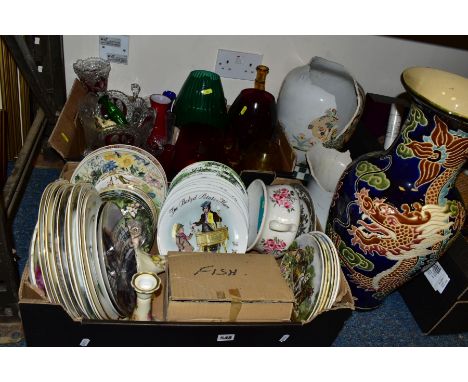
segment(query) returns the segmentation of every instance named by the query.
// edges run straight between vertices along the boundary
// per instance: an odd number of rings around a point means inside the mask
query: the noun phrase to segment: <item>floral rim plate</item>
[[[137,186],[141,186],[143,191],[153,200],[156,208],[160,208],[166,196],[167,190],[167,183],[166,176],[160,165],[158,167],[154,161],[156,161],[149,153],[143,154],[143,150],[124,145],[115,145],[105,147],[94,151],[88,155],[83,159],[75,170],[71,178],[72,183],[83,181],[91,183],[98,186],[98,191],[110,186],[109,182],[120,182],[126,184],[134,184],[138,182]],[[116,175],[114,178],[109,175]]]

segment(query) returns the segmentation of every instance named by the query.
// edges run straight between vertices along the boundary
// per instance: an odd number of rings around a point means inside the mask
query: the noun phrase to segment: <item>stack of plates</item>
[[[137,147],[119,144],[103,147],[88,154],[80,163],[72,175],[71,182],[75,183],[81,181],[88,182],[94,185],[103,200],[110,201],[118,205],[127,220],[136,220],[141,224],[143,241],[142,249],[146,251],[150,250],[153,243],[157,227],[158,216],[167,193],[167,180],[164,170],[159,162],[149,153]]]
[[[164,256],[170,251],[216,252],[229,253],[242,253],[246,251],[248,236],[248,202],[246,188],[237,173],[229,167],[215,161],[205,161],[195,163],[185,168],[176,175],[171,183],[170,189],[159,216],[157,238],[159,253]]]
[[[40,202],[38,218],[30,248],[30,271],[29,275],[31,283],[42,289],[52,303],[61,304],[73,318],[85,317],[92,319],[116,319],[130,315],[135,307],[136,295],[131,286],[131,278],[136,271],[136,261],[131,238],[123,216],[119,208],[112,203],[103,201],[92,184],[81,182],[72,184],[64,180],[59,180],[47,185]]]
[[[281,261],[280,269],[284,277],[293,291],[295,299],[293,318],[296,321],[308,322],[313,319],[316,315],[325,310],[331,309],[336,299],[338,293],[340,281],[340,266],[338,254],[331,240],[323,232],[315,231],[298,236]]]

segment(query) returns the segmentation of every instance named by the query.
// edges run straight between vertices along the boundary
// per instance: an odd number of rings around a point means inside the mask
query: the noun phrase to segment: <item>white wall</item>
[[[112,64],[108,88],[123,91],[130,95],[130,84],[135,82],[141,85],[141,96],[172,90],[177,93],[191,70],[201,69],[214,71],[214,67],[218,48],[263,54],[263,64],[269,66],[270,72],[267,78],[267,90],[277,97],[283,79],[290,70],[306,63],[314,56],[320,56],[343,64],[363,87],[366,92],[394,96],[404,91],[400,81],[401,72],[406,68],[412,66],[429,66],[453,72],[468,77],[468,51],[379,36],[139,36],[129,36],[129,65]],[[64,44],[66,79],[68,92],[75,77],[72,66],[77,59],[99,55],[98,46],[98,36],[64,36]],[[225,96],[230,105],[242,89],[253,86],[254,82],[222,78]]]

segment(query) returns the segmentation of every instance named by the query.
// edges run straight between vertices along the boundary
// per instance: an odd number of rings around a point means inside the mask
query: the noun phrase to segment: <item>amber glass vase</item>
[[[231,166],[239,171],[243,169],[259,169],[268,170],[277,167],[277,148],[274,142],[275,129],[277,125],[277,113],[275,96],[265,90],[265,82],[269,69],[263,65],[257,66],[257,74],[255,82],[255,87],[242,90],[233,103],[228,112],[228,137],[226,141],[228,159]]]

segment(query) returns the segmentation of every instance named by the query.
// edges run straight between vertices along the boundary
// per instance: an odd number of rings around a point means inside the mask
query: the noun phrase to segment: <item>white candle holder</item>
[[[131,284],[137,295],[137,302],[136,307],[133,314],[133,319],[139,321],[151,321],[151,302],[153,294],[159,289],[161,285],[161,281],[159,277],[154,273],[150,272],[139,272],[134,274],[131,281]]]

